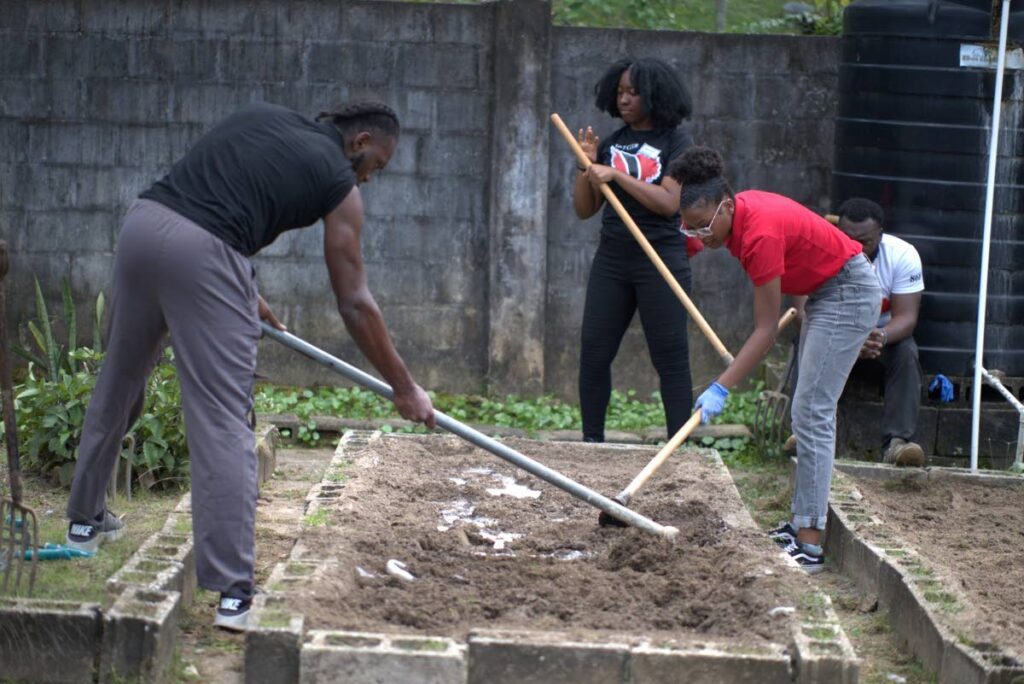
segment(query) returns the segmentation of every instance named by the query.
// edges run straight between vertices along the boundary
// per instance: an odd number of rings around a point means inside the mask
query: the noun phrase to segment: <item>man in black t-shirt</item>
[[[257,483],[253,433],[249,421],[260,317],[284,329],[257,292],[250,257],[285,231],[324,221],[324,256],[340,313],[348,330],[368,359],[394,388],[396,409],[405,418],[434,426],[432,402],[414,381],[392,344],[380,312],[368,288],[360,250],[363,210],[359,186],[388,163],[397,145],[400,124],[390,107],[362,102],[321,114],[315,121],[282,107],[258,102],[245,107],[216,125],[164,176],[135,200],[124,221],[117,246],[107,355],[88,406],[68,508],[68,545],[94,552],[102,541],[116,540],[124,531],[122,522],[105,508],[105,491],[125,433],[142,412],[146,380],[170,331],[181,390],[190,458],[196,570],[200,586],[221,593],[214,625],[244,631],[253,593],[254,536]]]

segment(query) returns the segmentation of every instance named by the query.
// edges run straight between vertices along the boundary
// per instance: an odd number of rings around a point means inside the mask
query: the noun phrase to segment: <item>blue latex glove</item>
[[[951,402],[954,397],[954,390],[953,385],[950,380],[943,375],[939,374],[933,380],[929,386],[929,393],[937,393],[940,402],[947,403]]]
[[[717,382],[713,382],[698,398],[695,404],[695,409],[700,408],[702,412],[701,421],[704,425],[723,411],[725,401],[729,394],[729,390]]]

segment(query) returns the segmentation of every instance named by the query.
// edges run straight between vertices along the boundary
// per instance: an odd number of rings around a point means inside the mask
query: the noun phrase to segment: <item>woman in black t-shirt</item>
[[[626,60],[613,64],[595,86],[596,106],[625,124],[601,142],[590,127],[578,131],[579,142],[594,164],[585,171],[579,167],[573,191],[573,207],[581,220],[593,216],[605,203],[598,186],[604,181],[608,184],[685,291],[690,289],[690,272],[685,239],[680,230],[679,184],[666,174],[669,162],[693,144],[690,135],[678,125],[691,114],[691,98],[679,79],[667,64],[657,59]],[[611,390],[611,365],[634,312],[639,311],[651,358],[658,373],[669,436],[675,433],[689,417],[693,403],[687,344],[686,311],[611,206],[604,206],[600,242],[591,267],[582,324],[579,387],[584,441],[603,442],[605,417]]]

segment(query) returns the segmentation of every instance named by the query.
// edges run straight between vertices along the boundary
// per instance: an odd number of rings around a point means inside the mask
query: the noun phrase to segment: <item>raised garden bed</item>
[[[595,509],[452,437],[379,436],[351,443],[312,494],[306,518],[316,516],[318,524],[305,527],[289,563],[282,564],[268,582],[258,628],[247,641],[265,648],[276,632],[281,653],[301,647],[301,681],[324,681],[330,671],[377,672],[424,672],[433,667],[448,674],[421,681],[484,682],[524,681],[666,681],[688,672],[693,681],[724,681],[760,672],[762,681],[856,681],[855,658],[827,603],[752,523],[715,451],[695,450],[677,454],[634,500],[634,508],[660,522],[682,530],[675,546],[634,529],[599,528]],[[654,449],[516,441],[511,446],[604,493],[614,494],[652,458]],[[401,561],[414,580],[403,580],[387,572],[388,561]]]

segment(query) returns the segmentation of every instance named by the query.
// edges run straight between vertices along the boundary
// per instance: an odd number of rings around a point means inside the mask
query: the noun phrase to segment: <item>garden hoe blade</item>
[[[35,543],[38,538],[38,525],[34,511],[21,503],[20,465],[10,366],[8,341],[6,333],[6,297],[4,280],[8,270],[8,255],[6,243],[0,240],[0,389],[2,393],[3,418],[8,457],[10,498],[0,500],[0,568],[2,572],[0,583],[0,594],[20,594],[23,578],[27,583],[27,596],[31,596],[34,586],[36,567],[36,552]],[[26,555],[30,558],[26,572]]]
[[[697,409],[691,417],[659,451],[655,456],[622,492],[614,497],[613,501],[625,506],[654,473],[659,469],[668,458],[689,436],[701,422],[701,410]],[[598,521],[600,526],[626,527],[621,521],[603,511],[599,515]]]

